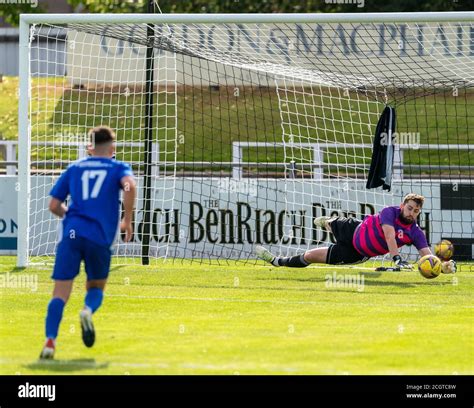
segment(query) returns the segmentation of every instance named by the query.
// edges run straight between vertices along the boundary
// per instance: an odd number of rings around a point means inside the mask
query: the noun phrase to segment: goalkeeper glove
[[[457,266],[455,261],[453,260],[448,260],[450,261],[443,262],[442,265],[442,273],[447,274],[452,274],[456,273],[457,269]]]
[[[394,264],[402,269],[412,270],[413,266],[409,263],[406,261],[402,260],[401,256],[399,255],[395,255],[393,258],[393,260]]]

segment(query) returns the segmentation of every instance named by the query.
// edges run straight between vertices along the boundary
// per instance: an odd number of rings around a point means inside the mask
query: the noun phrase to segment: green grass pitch
[[[84,272],[77,279],[72,296],[66,308],[59,334],[55,361],[40,364],[37,359],[44,340],[44,316],[52,288],[49,270],[34,268],[17,271],[14,257],[0,257],[0,350],[1,374],[244,374],[473,374],[473,301],[474,277],[465,263],[456,275],[443,275],[433,280],[426,280],[416,272],[378,272],[312,267],[304,269],[273,268],[268,266],[235,264],[225,265],[178,262],[159,263],[154,266],[113,266],[103,306],[94,317],[97,334],[96,345],[89,350],[82,344],[78,318],[84,295]],[[363,274],[363,286],[329,287],[328,280],[335,272],[340,279],[345,275]],[[31,285],[20,285],[20,276],[29,276]]]

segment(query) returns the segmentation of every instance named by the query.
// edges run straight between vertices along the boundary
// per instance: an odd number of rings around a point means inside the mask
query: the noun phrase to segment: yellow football
[[[447,261],[452,258],[452,257],[454,253],[454,247],[452,243],[448,240],[445,239],[435,244],[434,251],[437,257],[444,261]]]
[[[429,254],[424,256],[418,260],[418,269],[421,275],[427,279],[431,279],[436,278],[440,274],[442,269],[442,265],[441,261],[437,256]]]

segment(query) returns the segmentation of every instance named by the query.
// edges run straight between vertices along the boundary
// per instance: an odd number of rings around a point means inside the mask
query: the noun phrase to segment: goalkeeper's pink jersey
[[[382,224],[394,226],[395,230],[395,237],[398,247],[409,244],[413,244],[418,250],[428,247],[427,241],[423,232],[416,222],[409,224],[402,223],[399,218],[401,210],[398,206],[391,206],[383,209],[379,214],[367,216],[357,228],[353,237],[353,247],[362,255],[372,257],[388,253],[389,251],[382,228]]]

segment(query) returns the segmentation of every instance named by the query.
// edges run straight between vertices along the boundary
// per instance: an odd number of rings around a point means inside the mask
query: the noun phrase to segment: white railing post
[[[243,172],[241,164],[242,164],[242,147],[241,147],[239,142],[233,142],[232,145],[232,177],[235,179],[241,179],[243,175]],[[240,165],[235,165],[235,163],[237,163]]]
[[[159,171],[160,171],[158,163],[159,161],[159,143],[157,142],[152,142],[152,177],[156,178],[159,177]]]
[[[397,143],[396,145],[395,143],[394,160],[394,166],[393,173],[394,179],[401,180],[403,179],[403,147],[402,147]]]
[[[16,161],[16,142],[10,141],[6,143],[6,158],[5,158],[7,162],[12,162]],[[16,166],[14,165],[7,165],[6,170],[6,175],[16,175]]]
[[[317,180],[321,180],[323,177],[323,154],[319,144],[315,144],[313,147],[313,163],[318,165],[313,169],[313,178]]]
[[[79,159],[86,158],[87,156],[87,145],[83,144],[84,143],[79,143],[78,145],[77,154],[77,158]]]

